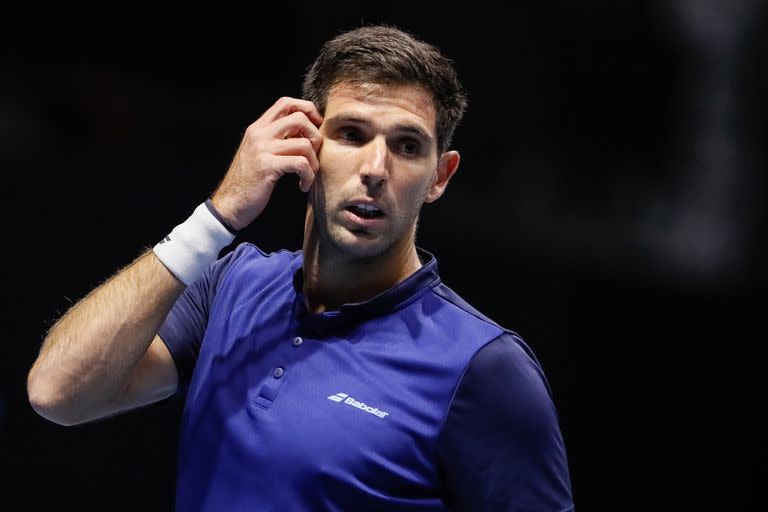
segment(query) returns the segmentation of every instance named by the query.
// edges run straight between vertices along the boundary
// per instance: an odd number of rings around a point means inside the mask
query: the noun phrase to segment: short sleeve
[[[555,408],[545,376],[530,348],[515,334],[506,332],[486,345],[476,353],[457,388],[438,441],[440,467],[445,485],[446,502],[453,510],[490,511],[535,511],[540,512],[573,511],[573,504],[567,458]]]
[[[158,334],[168,348],[174,361],[179,377],[179,391],[184,391],[189,383],[205,332],[209,315],[219,283],[235,259],[237,250],[229,252],[210,265],[199,279],[187,287],[172,308],[159,329]]]

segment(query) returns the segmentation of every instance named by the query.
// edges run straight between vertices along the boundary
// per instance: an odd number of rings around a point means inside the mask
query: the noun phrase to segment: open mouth
[[[374,219],[379,218],[384,216],[384,213],[379,209],[371,205],[354,204],[347,207],[346,206],[346,210],[351,212],[355,215],[361,218],[366,219]]]

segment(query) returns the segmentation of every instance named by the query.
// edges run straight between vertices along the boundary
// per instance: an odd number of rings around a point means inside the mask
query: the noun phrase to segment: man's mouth
[[[344,209],[351,212],[357,216],[364,219],[373,219],[383,217],[384,215],[383,211],[377,207],[369,204],[356,203],[348,206]]]

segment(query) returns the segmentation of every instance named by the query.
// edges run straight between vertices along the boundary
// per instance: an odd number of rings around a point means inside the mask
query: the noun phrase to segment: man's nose
[[[370,187],[379,187],[385,182],[388,176],[389,168],[389,154],[386,140],[382,137],[375,137],[368,142],[365,146],[363,160],[360,167],[360,174],[362,182]]]

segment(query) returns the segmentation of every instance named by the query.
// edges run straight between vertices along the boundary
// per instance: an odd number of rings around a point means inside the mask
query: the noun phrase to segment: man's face
[[[436,131],[436,112],[430,94],[419,87],[407,85],[341,84],[331,89],[321,130],[323,141],[319,154],[320,169],[315,180],[310,204],[321,239],[327,239],[340,253],[357,258],[376,257],[392,249],[404,249],[413,243],[417,218],[422,204],[438,199],[458,163],[458,154],[452,151],[441,156],[437,150]]]

